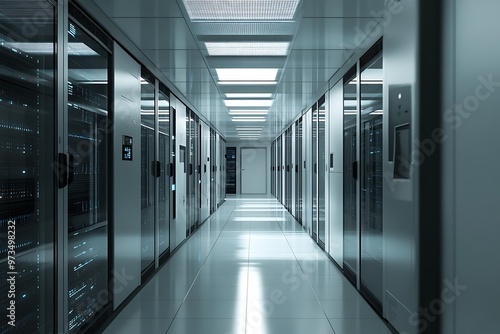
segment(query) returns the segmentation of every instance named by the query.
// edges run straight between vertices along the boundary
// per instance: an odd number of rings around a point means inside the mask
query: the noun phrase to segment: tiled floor
[[[390,334],[390,331],[327,257],[281,205],[273,198],[254,197],[242,198],[233,197],[228,200],[174,255],[166,264],[126,307],[106,330],[104,334],[144,333],[149,334],[257,334],[331,333],[340,334]]]

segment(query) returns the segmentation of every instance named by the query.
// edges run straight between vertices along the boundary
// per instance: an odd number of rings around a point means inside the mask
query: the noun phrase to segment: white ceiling
[[[293,20],[283,21],[225,21],[221,20],[191,21],[184,6],[183,0],[92,0],[176,87],[202,115],[216,127],[228,140],[237,139],[236,126],[263,126],[261,140],[266,141],[272,139],[303,110],[309,108],[313,101],[325,88],[328,81],[353,55],[366,37],[362,32],[375,28],[390,0],[300,0]],[[236,92],[273,93],[274,101],[266,120],[258,123],[233,122],[223,101],[226,92]],[[285,42],[291,45],[286,56],[209,56],[204,42]],[[278,84],[257,86],[241,85],[219,85],[215,68],[278,68]],[[232,6],[246,0],[226,0],[225,5]],[[294,0],[272,0],[273,6]]]

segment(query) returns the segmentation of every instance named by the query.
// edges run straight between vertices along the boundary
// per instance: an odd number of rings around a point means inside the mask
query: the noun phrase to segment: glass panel
[[[107,139],[108,107],[108,52],[74,23],[70,22],[68,32],[68,78],[68,150],[74,161],[74,182],[68,186],[68,212],[69,252],[68,256],[69,312],[69,332],[76,332],[109,302],[107,295],[99,292],[107,291],[108,283],[108,226],[108,190],[107,186],[108,178],[108,143]]]
[[[155,198],[155,176],[154,178],[155,145],[154,141],[155,137],[155,109],[154,105],[155,99],[155,89],[153,84],[145,79],[142,79],[141,90],[141,237],[141,270],[144,270],[154,263],[154,230]]]
[[[312,169],[313,167],[312,174],[312,234],[314,239],[316,240],[318,232],[318,193],[317,195],[318,187],[318,145],[318,109],[316,103],[312,109],[312,163],[313,161]]]
[[[356,161],[356,140],[357,98],[356,73],[354,76],[345,80],[344,91],[344,134],[343,143],[344,147],[343,152],[343,196],[344,200],[343,205],[344,221],[343,219],[344,229],[344,268],[350,279],[355,280],[355,275],[357,275],[358,248],[359,246],[357,228],[356,179],[357,175],[353,165]]]
[[[287,165],[287,172],[288,178],[287,176],[288,200],[288,209],[291,213],[293,208],[292,201],[292,179],[293,173],[292,175],[293,170],[292,165],[292,128],[289,128],[288,133],[288,137],[287,144],[288,142],[287,153],[288,158]]]
[[[159,156],[160,166],[159,189],[159,218],[159,249],[160,255],[169,249],[169,223],[170,217],[169,213],[170,205],[169,197],[170,185],[170,179],[168,173],[167,175],[168,170],[170,151],[169,143],[170,141],[170,107],[168,95],[160,91],[159,94],[159,122],[158,126],[159,130]]]
[[[53,311],[54,307],[54,182],[54,144],[55,98],[54,7],[46,1],[0,1],[1,14],[0,19],[0,213],[0,265],[1,289],[0,305],[2,315],[0,333],[54,333]],[[31,26],[28,19],[37,17],[43,23]],[[14,288],[8,278],[15,277],[15,296],[10,295]],[[16,311],[10,311],[12,301]],[[9,317],[14,312],[15,318]]]
[[[325,101],[324,97],[319,101],[318,114],[318,182],[318,237],[320,242],[324,247],[325,239],[325,212],[326,208],[325,195],[325,149],[325,116],[326,108]]]
[[[216,204],[215,201],[215,195],[216,191],[215,186],[216,173],[215,164],[215,131],[212,129],[210,129],[210,167],[211,165],[210,172],[210,213],[214,213]]]
[[[366,67],[361,73],[361,86],[360,90],[361,104],[360,173],[360,191],[361,209],[360,213],[361,227],[361,282],[380,303],[382,300],[382,259],[383,246],[382,235],[383,231],[382,220],[382,204],[383,170],[382,160],[383,86],[383,66],[382,55],[380,52]]]
[[[303,165],[304,167],[303,158],[304,154],[303,149],[303,122],[302,117],[299,119],[298,130],[298,140],[297,144],[298,150],[298,175],[299,173],[298,182],[299,191],[298,196],[298,207],[299,205],[298,214],[298,220],[302,225],[303,217],[303,186],[302,182],[303,176]]]
[[[194,153],[195,187],[195,221],[198,227],[201,223],[200,219],[201,201],[201,138],[200,133],[201,131],[199,118],[195,116],[194,129]],[[224,182],[224,193],[226,192]],[[226,172],[222,174],[226,177]]]
[[[188,225],[190,229],[190,233],[194,232],[194,228],[196,223],[196,184],[195,161],[195,126],[194,113],[189,110],[186,120],[187,121],[186,128],[188,132],[187,138],[187,142],[189,146],[189,155],[187,163],[187,171],[188,199]]]

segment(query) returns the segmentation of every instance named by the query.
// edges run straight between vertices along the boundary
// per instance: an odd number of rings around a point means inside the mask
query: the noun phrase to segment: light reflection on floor
[[[104,333],[191,334],[293,334],[297,333],[346,334],[390,334],[390,332],[370,307],[287,211],[273,198],[256,197],[244,198],[236,197],[230,198],[211,217],[174,255],[119,315]]]

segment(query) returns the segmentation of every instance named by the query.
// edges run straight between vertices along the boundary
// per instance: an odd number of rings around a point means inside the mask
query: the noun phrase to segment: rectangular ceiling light
[[[265,122],[266,118],[267,117],[242,117],[234,116],[236,117],[232,117],[232,121],[235,122]]]
[[[229,98],[270,98],[272,97],[272,93],[226,93],[226,97]]]
[[[205,42],[205,43],[209,56],[285,56],[288,54],[289,42]]]
[[[277,83],[277,81],[218,81],[218,84],[221,85],[276,85]]]
[[[231,115],[266,115],[268,114],[268,110],[230,110],[229,113]]]
[[[216,69],[217,76],[220,81],[275,81],[277,76],[278,68],[223,68],[221,69]]]
[[[225,105],[228,107],[269,107],[273,104],[273,100],[224,100]]]
[[[270,21],[268,20],[277,21],[293,20],[298,5],[301,0],[277,0],[273,1],[265,0],[241,0],[237,1],[217,0],[183,0],[187,13],[192,21]]]
[[[251,131],[252,130],[261,131],[262,129],[262,127],[254,127],[242,126],[240,127],[236,127],[237,132],[238,131],[247,130]]]

